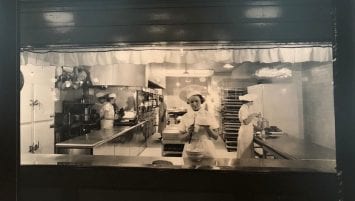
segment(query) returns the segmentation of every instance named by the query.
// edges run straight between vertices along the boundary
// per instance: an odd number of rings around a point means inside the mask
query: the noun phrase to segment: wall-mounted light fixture
[[[228,63],[227,63],[222,67],[228,69],[234,68],[234,66]]]
[[[69,12],[47,12],[43,14],[43,16],[46,22],[51,26],[65,25],[66,26],[75,26],[74,17],[73,13]]]

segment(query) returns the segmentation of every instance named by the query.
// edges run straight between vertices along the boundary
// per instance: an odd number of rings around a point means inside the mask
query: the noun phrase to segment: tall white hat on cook
[[[188,99],[192,97],[190,96],[197,95],[201,95],[202,97],[202,94],[200,92],[196,91],[190,91],[189,94],[188,92],[186,98]]]
[[[239,96],[239,100],[250,101],[255,101],[257,99],[257,95],[255,94],[244,94],[246,95]]]
[[[196,91],[192,91],[188,93],[187,92],[186,99],[186,100],[189,105],[189,100],[192,96],[197,95],[201,96],[201,99],[200,97],[201,101],[201,105],[202,104],[205,102],[205,98],[201,93],[201,92]]]
[[[117,97],[115,93],[111,93],[107,96],[110,98],[116,98]]]
[[[106,93],[102,92],[98,92],[98,94],[97,92],[95,96],[98,98],[102,97],[106,95]]]

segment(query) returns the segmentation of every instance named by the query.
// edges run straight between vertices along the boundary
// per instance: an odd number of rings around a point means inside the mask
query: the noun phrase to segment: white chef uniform
[[[208,125],[212,129],[216,129],[219,127],[216,119],[212,114],[205,110],[201,108],[199,111],[195,111],[191,110],[184,115],[182,116],[181,121],[179,124],[179,131],[184,132],[188,132],[188,128],[194,123],[194,118],[195,120],[195,131],[199,131],[198,132],[193,134],[192,136],[191,143],[187,142],[185,144],[183,153],[183,157],[186,157],[186,150],[192,150],[196,148],[199,148],[204,150],[204,156],[212,158],[215,157],[215,148],[214,144],[208,134],[204,129],[199,129],[199,125]]]
[[[250,114],[255,113],[255,111],[253,111],[253,107],[249,107],[247,104],[243,104],[240,109],[239,112],[239,120],[241,123],[238,134],[237,147],[237,158],[254,158],[253,140],[254,136],[254,126],[252,125],[256,125],[256,120],[254,119],[248,124],[244,124],[244,120],[247,119]],[[256,95],[252,94],[246,94],[248,95],[240,96],[239,98],[240,100],[253,101],[256,99]]]
[[[113,129],[114,120],[109,119],[105,119],[105,117],[111,118],[113,119],[115,114],[113,105],[111,103],[107,102],[105,102],[100,111],[100,116],[102,113],[103,117],[103,120],[102,118],[100,122],[101,124],[101,129]],[[106,111],[108,115],[106,117],[105,115]]]

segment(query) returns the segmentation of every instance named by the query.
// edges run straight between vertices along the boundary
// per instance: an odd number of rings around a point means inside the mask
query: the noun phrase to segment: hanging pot
[[[20,91],[23,87],[24,83],[24,79],[22,71],[20,71]]]

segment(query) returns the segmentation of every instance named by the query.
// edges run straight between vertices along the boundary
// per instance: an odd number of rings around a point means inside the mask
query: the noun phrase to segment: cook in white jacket
[[[180,138],[186,142],[184,148],[183,157],[186,157],[186,150],[200,149],[204,153],[204,157],[211,158],[215,157],[215,148],[214,144],[210,139],[218,140],[218,135],[217,130],[219,126],[217,121],[215,117],[210,113],[203,108],[201,108],[201,105],[205,100],[201,94],[197,92],[192,92],[188,94],[188,104],[190,104],[191,108],[184,116],[183,115],[179,124],[179,130],[181,134]]]
[[[95,127],[96,129],[100,129],[101,127],[101,120],[103,117],[103,112],[102,108],[105,103],[106,103],[108,94],[107,94],[103,92],[99,92],[97,93],[96,94],[97,102],[95,104],[92,108],[95,112],[97,115],[95,119]]]
[[[102,118],[100,122],[101,124],[101,129],[113,129],[114,122],[118,117],[115,113],[113,103],[115,103],[116,98],[116,94],[112,93],[108,95],[108,97],[107,102],[105,102],[101,109],[100,114],[101,116],[102,114]]]
[[[237,158],[254,158],[253,138],[254,136],[254,125],[256,125],[256,119],[259,115],[258,113],[254,113],[252,108],[253,102],[257,99],[257,95],[255,94],[247,94],[243,96],[239,96],[239,100],[250,101],[242,105],[239,111],[239,120],[241,123],[241,127],[239,128],[237,146]]]

